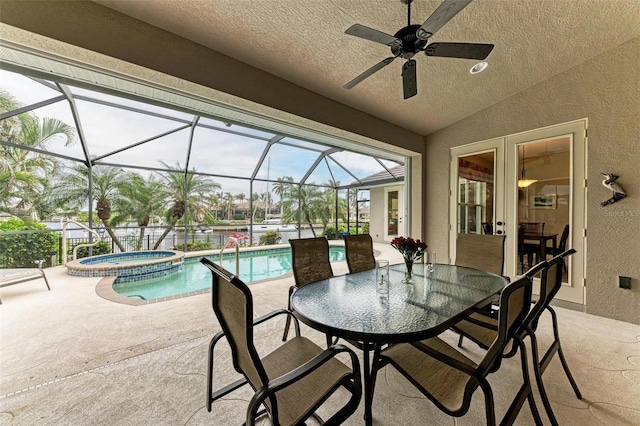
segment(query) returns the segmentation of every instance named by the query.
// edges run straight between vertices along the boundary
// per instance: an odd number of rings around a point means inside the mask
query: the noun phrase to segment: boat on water
[[[293,224],[284,224],[278,219],[267,219],[260,223],[254,223],[252,226],[252,232],[264,232],[271,231],[286,232],[297,231],[297,226]]]

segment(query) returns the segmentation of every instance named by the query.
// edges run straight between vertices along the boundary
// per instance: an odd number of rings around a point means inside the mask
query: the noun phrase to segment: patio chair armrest
[[[417,341],[418,342],[411,342],[410,344],[423,352],[428,355],[444,363],[449,365],[454,368],[472,377],[476,378],[476,373],[474,369],[458,360],[454,359],[447,355],[431,348],[421,342]]]
[[[295,332],[296,336],[300,336],[300,329],[299,320],[295,317],[291,311],[284,309],[278,309],[257,318],[253,322],[254,326],[262,323],[266,321],[279,315],[287,315],[289,319],[293,319],[294,327]]]
[[[281,376],[269,381],[265,386],[259,388],[251,399],[247,413],[247,425],[252,424],[259,407],[269,396],[282,389],[303,378],[311,373],[339,354],[345,352],[349,354],[352,366],[352,374],[355,378],[354,383],[357,388],[361,390],[361,378],[359,361],[356,354],[350,349],[343,345],[340,344],[331,346],[310,360],[293,370]]]
[[[257,325],[262,323],[266,321],[279,315],[287,315],[292,318],[295,322],[297,324],[298,324],[298,320],[293,314],[291,311],[284,309],[278,309],[257,318],[253,320],[253,325]]]
[[[463,318],[463,320],[478,326],[495,331],[498,331],[498,326],[496,322],[496,324],[492,324],[473,317],[472,316],[468,316]],[[474,310],[473,312],[484,316],[488,319],[492,319],[497,321],[497,316],[490,315],[489,313],[478,310]],[[455,328],[455,323],[454,326]]]

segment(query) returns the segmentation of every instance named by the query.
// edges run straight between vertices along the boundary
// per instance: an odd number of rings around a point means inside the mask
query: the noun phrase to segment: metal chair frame
[[[283,309],[277,310],[256,319],[252,319],[253,305],[252,295],[246,284],[220,266],[203,257],[201,261],[212,273],[212,306],[223,330],[214,335],[209,345],[207,380],[207,411],[211,411],[213,402],[248,383],[254,388],[255,393],[249,403],[245,425],[255,426],[255,420],[265,414],[269,415],[274,425],[279,425],[277,392],[312,373],[340,353],[349,353],[353,371],[333,386],[325,396],[313,404],[302,421],[312,417],[322,422],[319,416],[315,415],[315,411],[340,387],[346,388],[352,395],[348,403],[328,420],[326,424],[341,424],[358,408],[362,393],[360,366],[357,356],[353,351],[342,345],[336,345],[324,350],[318,355],[291,371],[276,378],[269,378],[253,344],[253,327],[279,315],[285,315],[289,318],[293,318],[296,335],[301,335],[297,318],[289,311]],[[245,324],[251,324],[246,330],[246,339],[251,360],[258,374],[262,387],[256,389],[239,363],[236,356],[238,349],[233,339],[226,339],[231,347],[234,369],[245,377],[213,392],[213,366],[215,345],[224,337],[231,335],[231,329],[224,316],[219,314],[218,297],[219,288],[222,280],[241,291],[245,299]],[[270,408],[258,410],[267,400]]]
[[[547,415],[554,426],[558,424],[547,395],[542,376],[553,357],[557,353],[565,373],[577,398],[582,399],[581,393],[570,371],[560,343],[557,316],[550,303],[562,286],[562,275],[565,259],[576,252],[573,248],[555,257],[548,262],[541,262],[528,271],[526,275],[532,278],[542,271],[540,287],[540,296],[531,309],[519,333],[523,341],[526,336],[530,337],[533,363],[534,375]],[[537,340],[535,332],[540,318],[546,309],[551,314],[554,339],[542,358],[539,357]],[[453,330],[460,333],[458,347],[462,346],[463,337],[467,337],[483,349],[487,349],[487,345],[472,334],[454,325]],[[492,320],[479,320],[470,316],[464,320],[481,327],[496,330],[495,325]],[[554,270],[553,281],[548,280],[550,270]],[[515,354],[513,350],[505,353],[504,357],[509,357]]]
[[[450,415],[460,417],[468,412],[473,394],[478,387],[482,389],[485,399],[486,420],[488,425],[494,425],[496,421],[493,393],[490,385],[486,378],[489,374],[497,371],[501,364],[502,354],[509,342],[514,342],[516,352],[518,349],[521,355],[523,385],[511,404],[501,423],[505,425],[513,424],[521,408],[521,400],[527,399],[536,424],[542,424],[533,396],[527,368],[527,357],[524,343],[519,331],[531,302],[532,281],[528,276],[524,276],[519,279],[507,285],[501,294],[498,322],[498,331],[496,339],[482,361],[474,368],[469,365],[451,357],[428,346],[429,341],[409,343],[427,356],[435,359],[469,376],[472,380],[467,384],[461,405],[458,409],[452,410],[443,405],[436,397],[432,395],[415,379],[391,358],[384,355],[387,350],[381,352],[378,363],[374,362],[375,368],[378,369],[387,364],[391,364],[441,410]],[[511,297],[516,291],[524,291],[523,296],[522,307],[517,313],[515,319],[509,324]]]
[[[311,238],[293,239],[289,240],[292,252],[292,261],[294,278],[296,285],[289,287],[287,309],[291,312],[291,296],[296,289],[314,281],[333,277],[333,273],[329,259],[329,245],[327,239],[323,237]],[[311,249],[314,250],[318,258],[323,261],[314,265],[314,270],[319,271],[316,276],[311,277],[305,276],[301,269],[301,263],[297,260],[304,254],[309,254],[302,251]],[[286,341],[290,327],[291,319],[289,316],[286,322],[282,340]],[[331,338],[327,335],[327,345],[330,346],[331,342]]]

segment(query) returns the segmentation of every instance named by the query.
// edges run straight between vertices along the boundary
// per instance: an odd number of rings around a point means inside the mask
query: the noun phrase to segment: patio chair
[[[372,237],[368,234],[360,234],[358,235],[345,235],[343,238],[345,242],[345,252],[349,273],[354,273],[368,270],[375,269],[376,263],[374,256]]]
[[[249,382],[255,392],[249,403],[246,416],[246,425],[254,425],[257,417],[267,414],[274,425],[301,425],[311,416],[322,422],[315,412],[338,388],[345,388],[351,395],[347,403],[326,422],[339,425],[356,410],[361,398],[362,391],[359,361],[355,353],[342,345],[336,345],[324,350],[309,340],[299,335],[299,324],[294,316],[296,336],[261,359],[254,345],[254,327],[278,315],[293,316],[290,311],[280,309],[256,319],[252,317],[254,311],[252,295],[247,285],[222,267],[203,257],[200,261],[212,272],[212,307],[222,329],[210,341],[208,356],[207,389],[207,410],[211,411],[212,403]],[[213,391],[213,366],[215,345],[224,337],[229,341],[234,369],[244,377],[218,390]],[[341,353],[347,353],[350,358],[351,369],[335,357]]]
[[[457,238],[456,245],[456,256],[455,265],[467,267],[487,271],[502,276],[503,274],[505,235],[494,235],[468,234],[460,233]],[[490,312],[495,311],[492,307],[498,303],[497,296],[480,309]],[[505,277],[508,281],[510,277]]]
[[[288,310],[291,310],[290,300],[291,296],[295,289],[316,281],[331,278],[333,274],[329,258],[329,247],[328,240],[323,237],[313,238],[292,239],[288,240],[291,246],[292,254],[292,263],[295,286],[289,287]],[[286,341],[290,326],[291,318],[287,317],[285,328],[282,341]]]
[[[540,294],[528,314],[519,333],[523,340],[527,334],[530,338],[535,379],[547,414],[552,424],[557,425],[557,421],[554,415],[541,377],[553,357],[557,352],[563,368],[577,398],[581,400],[581,394],[571,373],[561,348],[557,323],[557,317],[550,303],[561,287],[562,281],[563,266],[566,258],[576,252],[573,248],[555,257],[548,262],[542,262],[527,272],[526,276],[533,278],[540,270],[540,265],[544,265],[540,282]],[[484,349],[488,349],[496,336],[498,323],[495,319],[480,313],[473,313],[466,319],[453,326],[453,330],[461,334],[458,345],[462,346],[463,336],[468,338]],[[554,339],[541,360],[538,354],[537,340],[535,334],[540,316],[546,309],[551,313]],[[516,353],[512,350],[505,351],[505,357],[512,356]]]
[[[542,424],[541,419],[536,407],[528,374],[526,353],[521,335],[517,332],[527,314],[531,300],[532,282],[529,277],[524,276],[506,286],[501,293],[496,337],[483,358],[477,363],[446,343],[438,337],[416,342],[391,345],[382,351],[380,357],[380,366],[390,364],[409,380],[412,384],[441,410],[452,416],[461,417],[468,412],[472,396],[479,387],[484,395],[486,418],[487,425],[494,425],[496,422],[493,392],[487,378],[489,374],[497,371],[501,365],[503,352],[510,341],[514,342],[521,356],[523,385],[523,391],[517,395],[504,417],[502,423],[512,424],[522,406],[515,403],[522,396],[527,399],[536,424]]]
[[[455,265],[473,268],[491,272],[498,275],[503,275],[504,251],[505,235],[493,235],[471,234],[460,233],[457,237],[456,246],[456,256]]]

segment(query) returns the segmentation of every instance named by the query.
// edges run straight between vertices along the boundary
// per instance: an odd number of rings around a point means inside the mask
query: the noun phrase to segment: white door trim
[[[585,304],[585,289],[586,229],[586,208],[587,136],[587,118],[520,133],[506,137],[506,157],[507,161],[506,180],[506,206],[515,206],[517,202],[517,183],[519,172],[517,162],[518,156],[517,145],[562,137],[569,137],[571,146],[570,183],[571,188],[570,219],[570,238],[566,246],[573,248],[578,252],[569,258],[569,280],[563,286],[556,297],[563,300],[581,304]],[[507,208],[507,222],[508,234],[517,235],[517,208]],[[515,240],[507,238],[506,253],[513,253],[517,249]],[[516,261],[512,256],[507,256],[507,271],[515,271]]]

